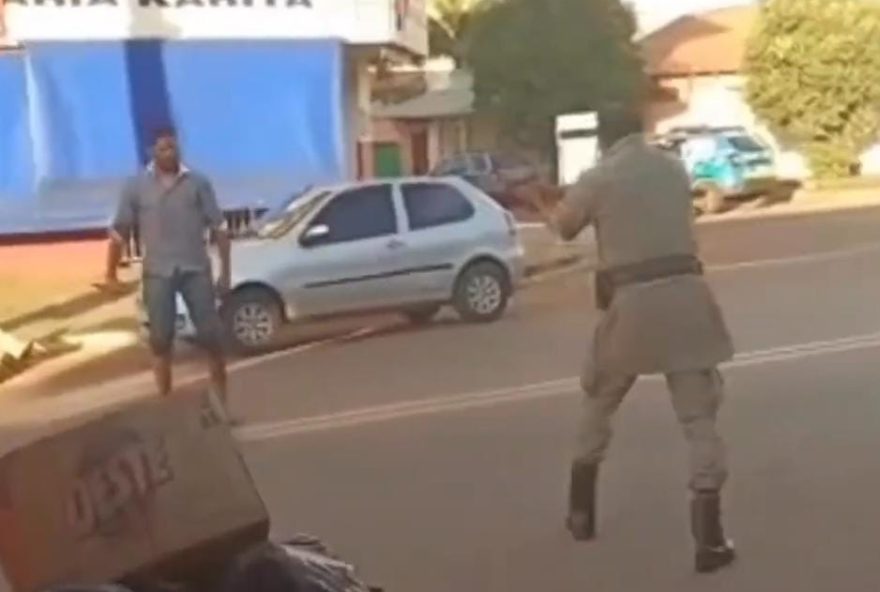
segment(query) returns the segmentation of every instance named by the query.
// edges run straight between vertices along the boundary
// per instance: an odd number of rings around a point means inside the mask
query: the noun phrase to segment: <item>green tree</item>
[[[880,129],[880,8],[865,0],[768,0],[763,6],[760,21],[750,40],[746,61],[748,77],[746,90],[748,100],[757,115],[782,139],[801,149],[807,157],[814,174],[821,178],[850,176],[856,170],[860,154],[877,140]]]
[[[465,48],[466,61],[474,73],[477,108],[494,116],[511,138],[521,145],[548,151],[552,148],[555,117],[562,113],[595,110],[602,102],[629,99],[643,89],[642,59],[633,40],[636,30],[635,18],[630,9],[617,0],[494,0],[477,14],[471,24]]]
[[[449,57],[453,59],[457,66],[461,66],[463,59],[463,44],[474,14],[484,2],[480,0],[431,0],[429,7],[429,42],[432,55]]]

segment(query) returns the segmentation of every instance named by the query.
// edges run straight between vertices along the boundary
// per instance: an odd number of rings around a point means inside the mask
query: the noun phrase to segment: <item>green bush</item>
[[[776,134],[792,143],[806,155],[815,176],[819,178],[841,178],[856,174],[859,157],[880,136],[880,6],[863,0],[767,0],[762,7],[760,21],[750,40],[746,58],[747,84],[747,99],[756,113]]]
[[[475,15],[469,25],[464,55],[474,74],[477,109],[495,118],[510,138],[520,145],[548,152],[553,147],[555,116],[565,113],[594,110],[604,101],[630,99],[644,87],[641,57],[633,40],[636,29],[635,15],[619,0],[495,0]]]

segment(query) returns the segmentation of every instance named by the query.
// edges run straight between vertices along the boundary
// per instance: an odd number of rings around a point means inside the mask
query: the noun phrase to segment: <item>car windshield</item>
[[[747,135],[734,135],[727,138],[730,143],[736,150],[744,152],[763,152],[765,149],[759,142]]]
[[[297,194],[285,201],[283,205],[266,215],[261,221],[256,233],[259,238],[270,239],[275,239],[283,237],[313,211],[329,193],[330,191],[307,189]]]
[[[525,168],[530,167],[531,163],[526,159],[516,155],[504,153],[492,156],[497,168],[500,169]]]
[[[465,160],[461,157],[454,157],[443,161],[432,171],[431,176],[445,176],[463,173],[467,167]]]

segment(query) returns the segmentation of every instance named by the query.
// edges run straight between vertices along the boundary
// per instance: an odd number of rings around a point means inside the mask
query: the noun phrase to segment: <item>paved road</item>
[[[449,320],[423,330],[403,326],[343,347],[321,348],[252,365],[235,373],[232,388],[246,394],[239,398],[241,410],[249,420],[258,422],[293,416],[320,414],[356,407],[522,385],[571,376],[577,372],[594,316],[590,309],[590,286],[587,274],[575,273],[522,293],[511,314],[502,322],[491,326],[465,326]],[[701,226],[701,247],[712,270],[711,277],[733,328],[740,351],[745,352],[880,331],[880,317],[874,313],[880,288],[880,274],[873,273],[880,255],[880,210],[857,213]]]
[[[702,590],[823,592],[833,589],[868,592],[880,589],[876,542],[880,521],[875,507],[880,489],[880,394],[877,383],[880,348],[880,238],[880,211],[710,225],[701,228],[703,250],[742,354],[727,370],[729,390],[723,428],[731,443],[733,477],[728,495],[730,525],[744,555],[739,567],[706,580],[691,576],[686,514],[684,448],[660,380],[642,380],[621,414],[612,460],[602,478],[602,541],[584,547],[569,542],[562,529],[567,461],[579,406],[575,380],[592,318],[587,279],[579,274],[563,276],[523,292],[507,319],[493,326],[463,326],[451,321],[418,331],[400,328],[354,342],[277,357],[242,368],[234,374],[235,405],[250,422],[241,434],[252,470],[272,512],[277,536],[303,530],[321,535],[390,592],[673,591]]]

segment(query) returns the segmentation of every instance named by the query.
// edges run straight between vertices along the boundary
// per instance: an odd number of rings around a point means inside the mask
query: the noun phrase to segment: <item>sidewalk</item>
[[[841,190],[803,189],[796,191],[791,200],[785,201],[773,201],[765,199],[752,200],[736,205],[731,209],[719,214],[702,216],[698,220],[698,224],[704,224],[753,219],[784,217],[817,214],[836,211],[846,211],[880,207],[880,187],[864,187],[853,189]]]
[[[23,343],[36,343],[35,353],[24,360],[0,364],[0,384],[6,378],[32,366],[59,357],[77,356],[76,351],[82,349],[105,349],[123,341],[131,341],[130,336],[136,328],[131,314],[134,304],[134,284],[126,293],[114,296],[99,293],[90,285],[100,277],[106,250],[106,240],[86,240],[7,245],[0,246],[0,315],[0,329]],[[122,278],[131,280],[134,276],[134,270],[122,270]]]
[[[73,241],[0,246],[0,285],[4,286],[0,299],[0,324],[9,330],[18,330],[41,319],[55,319],[94,307],[94,302],[84,299],[79,302],[74,298],[88,294],[89,284],[99,278],[106,249],[105,240],[80,240]],[[53,309],[52,304],[69,303],[65,308]]]

